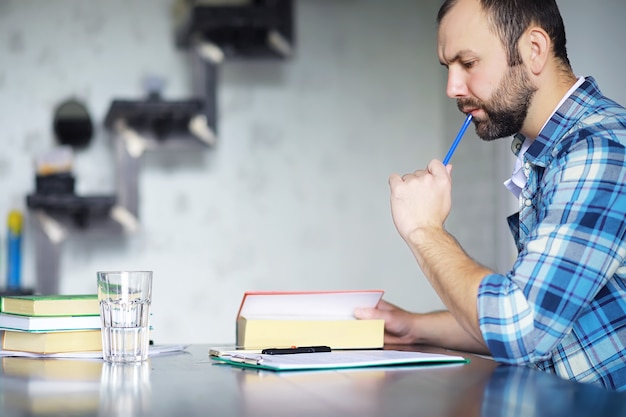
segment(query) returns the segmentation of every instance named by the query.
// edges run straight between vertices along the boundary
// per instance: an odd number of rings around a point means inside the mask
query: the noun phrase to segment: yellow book
[[[86,330],[70,331],[48,332],[25,332],[4,330],[2,340],[2,349],[7,350],[22,351],[42,354],[53,353],[91,351],[102,350],[101,330]]]
[[[264,320],[248,319],[241,317],[237,324],[239,329],[237,345],[245,348],[260,347],[317,346],[321,345],[328,346],[334,349],[349,349],[382,348],[384,343],[384,320],[378,320],[286,320],[282,319],[272,320]]]
[[[17,296],[3,296],[0,301],[0,311],[12,314],[32,316],[66,316],[89,315],[100,315],[97,294],[81,294],[79,295],[39,295]]]
[[[236,345],[245,349],[273,347],[308,346],[328,346],[334,349],[357,349],[382,348],[384,343],[384,320],[359,320],[353,317],[353,310],[358,307],[375,307],[381,298],[384,291],[376,290],[358,291],[277,292],[245,292],[237,317],[236,326]]]

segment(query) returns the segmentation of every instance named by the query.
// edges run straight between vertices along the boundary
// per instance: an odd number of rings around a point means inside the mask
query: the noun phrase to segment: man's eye
[[[469,69],[473,67],[475,65],[476,61],[472,60],[472,61],[463,62],[463,66],[467,69]]]

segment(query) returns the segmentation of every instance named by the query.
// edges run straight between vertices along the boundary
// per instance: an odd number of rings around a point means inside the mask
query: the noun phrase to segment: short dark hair
[[[509,66],[514,66],[522,63],[522,59],[518,49],[518,42],[524,31],[534,24],[539,26],[547,32],[552,42],[554,55],[566,68],[571,70],[570,62],[567,55],[565,30],[563,20],[555,0],[477,0],[487,15],[495,32],[507,50],[507,57]],[[439,24],[458,0],[445,0],[438,13],[437,20]]]

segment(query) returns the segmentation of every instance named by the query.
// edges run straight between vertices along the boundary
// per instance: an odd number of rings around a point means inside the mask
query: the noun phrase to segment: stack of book
[[[0,300],[0,330],[2,334],[2,350],[21,351],[42,354],[101,350],[102,348],[98,299],[96,294],[86,295],[40,295],[18,296],[3,296]]]

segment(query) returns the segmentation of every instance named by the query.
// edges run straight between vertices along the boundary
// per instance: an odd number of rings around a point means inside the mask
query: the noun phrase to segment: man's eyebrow
[[[440,64],[444,66],[448,66],[450,64],[458,61],[469,55],[475,55],[475,52],[469,49],[465,49],[457,52],[454,56],[447,60],[443,56],[444,60],[440,60]]]

